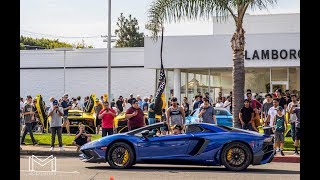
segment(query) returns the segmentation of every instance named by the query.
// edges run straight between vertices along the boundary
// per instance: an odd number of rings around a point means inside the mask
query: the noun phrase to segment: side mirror
[[[148,138],[149,132],[150,134],[149,130],[145,130],[141,132],[142,136],[142,137],[147,138]]]

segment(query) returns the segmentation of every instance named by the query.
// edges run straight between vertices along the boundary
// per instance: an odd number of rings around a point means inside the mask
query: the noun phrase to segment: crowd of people
[[[258,95],[254,96],[249,88],[244,96],[244,104],[239,113],[239,118],[242,129],[257,131],[259,126],[270,127],[275,136],[275,149],[283,156],[284,134],[287,127],[287,122],[291,123],[291,132],[295,148],[295,154],[299,154],[297,149],[299,145],[300,135],[300,104],[297,95],[292,93],[288,89],[283,94],[281,89],[277,89],[273,94],[266,94],[264,98]],[[125,117],[127,120],[128,131],[133,130],[144,126],[153,124],[157,122],[155,111],[155,107],[154,100],[152,95],[142,98],[139,94],[135,97],[131,93],[127,99],[120,95],[116,101],[113,98],[110,103],[104,100],[103,96],[95,99],[94,113],[95,115],[97,128],[96,133],[100,133],[100,128],[103,136],[113,135],[114,131],[114,118],[120,113],[125,112]],[[166,121],[169,127],[160,130],[175,134],[178,130],[183,131],[186,117],[195,109],[200,108],[198,116],[201,122],[217,124],[214,108],[219,107],[225,108],[232,114],[232,91],[225,98],[220,91],[217,98],[214,101],[207,91],[203,96],[198,93],[190,103],[187,97],[184,97],[180,105],[177,98],[173,96],[169,98],[167,109],[162,109],[161,121]],[[50,124],[52,139],[51,150],[54,150],[55,135],[58,135],[59,147],[63,152],[62,135],[62,127],[66,127],[67,133],[70,134],[70,130],[68,118],[68,110],[84,110],[89,100],[89,96],[85,97],[83,103],[80,96],[69,99],[68,94],[64,94],[62,98],[58,99],[53,97],[49,98],[48,116],[51,116]],[[20,108],[21,114],[20,118],[21,124],[25,126],[22,130],[21,144],[24,144],[24,140],[27,133],[30,134],[33,144],[38,145],[33,135],[34,127],[37,121],[37,112],[34,99],[28,95],[25,102],[21,97]],[[91,140],[91,135],[86,131],[84,126],[80,124],[73,143],[78,147]],[[145,113],[148,113],[148,122],[145,121]],[[289,120],[286,119],[286,113],[289,113]],[[260,119],[264,122],[261,124]]]

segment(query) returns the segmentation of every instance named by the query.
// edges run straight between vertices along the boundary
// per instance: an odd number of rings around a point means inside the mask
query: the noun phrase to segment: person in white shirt
[[[23,98],[20,98],[20,109],[23,110],[25,105],[24,100],[23,102]]]
[[[231,98],[232,97],[228,96],[226,101],[224,102],[223,107],[226,108],[230,113],[231,102]]]
[[[53,107],[53,103],[54,99],[55,98],[51,97],[49,99],[49,106],[50,108]]]
[[[265,126],[275,127],[274,126],[273,124],[274,118],[277,114],[277,109],[279,105],[279,99],[273,99],[273,106],[271,107],[270,108],[268,112],[268,115],[266,121],[263,122],[265,122]],[[286,110],[282,109],[282,114],[285,115],[285,111]]]
[[[82,110],[81,106],[77,101],[77,99],[73,98],[73,100],[71,110]]]
[[[224,103],[222,101],[222,97],[217,99],[219,100],[218,101],[215,105],[215,107],[224,107]]]
[[[288,105],[287,108],[287,112],[291,114],[289,114],[289,122],[291,125],[291,135],[294,142],[295,140],[295,126],[297,119],[297,117],[295,113],[290,113],[290,111],[291,108],[300,107],[300,105],[295,94],[292,94],[291,97],[291,101]]]
[[[81,100],[81,96],[78,96],[77,99],[77,101],[81,108],[84,109],[84,104]]]
[[[125,98],[123,105],[123,112],[127,112],[125,111],[131,107],[131,104],[129,103],[127,98]]]

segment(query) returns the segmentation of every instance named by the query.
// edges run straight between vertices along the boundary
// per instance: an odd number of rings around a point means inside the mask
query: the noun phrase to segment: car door
[[[142,159],[160,159],[177,157],[186,156],[189,143],[189,139],[193,136],[190,134],[181,134],[179,135],[168,135],[156,137],[145,138],[141,137],[137,144],[139,156]]]
[[[215,111],[217,122],[219,125],[232,126],[232,118],[231,113],[230,115],[226,109],[215,109]]]

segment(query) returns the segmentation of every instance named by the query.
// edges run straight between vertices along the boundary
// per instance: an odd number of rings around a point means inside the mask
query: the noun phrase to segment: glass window
[[[271,71],[271,81],[287,81],[287,68],[272,68]]]
[[[215,115],[227,115],[227,112],[224,110],[219,109],[215,109]]]
[[[204,130],[202,128],[197,125],[188,125],[186,128],[186,133],[194,133],[201,132]]]
[[[256,93],[260,94],[260,92],[265,93],[266,93],[270,91],[270,69],[268,68],[246,68],[245,73],[245,90],[250,88],[254,96]]]

